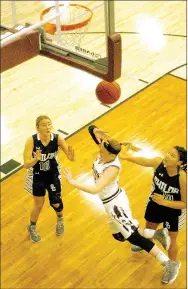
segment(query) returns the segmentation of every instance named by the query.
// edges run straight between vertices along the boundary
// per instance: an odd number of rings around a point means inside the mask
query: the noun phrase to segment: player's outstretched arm
[[[79,181],[74,179],[72,176],[72,174],[69,168],[64,168],[63,170],[63,174],[67,181],[76,188],[83,191],[87,192],[91,194],[95,194],[100,192],[101,191],[118,176],[119,170],[119,168],[114,166],[110,166],[112,167],[108,167],[104,172],[99,178],[94,185],[90,185],[84,184]]]
[[[68,145],[68,144],[62,137],[58,136],[58,145],[63,151],[66,155],[69,160],[71,161],[75,161],[75,155],[74,150],[71,145]]]
[[[150,159],[142,157],[137,157],[132,155],[127,152],[130,150],[137,152],[141,150],[142,149],[135,146],[131,144],[133,143],[125,142],[121,142],[121,146],[122,144],[125,148],[126,150],[124,155],[122,152],[119,154],[119,158],[123,160],[127,160],[128,161],[142,166],[149,167],[157,168],[160,163],[161,163],[162,159],[163,158],[157,157]]]
[[[133,152],[137,152],[141,150],[141,148],[134,146],[131,142],[127,142],[123,141],[124,142],[119,143],[125,148],[126,152],[130,150],[135,151]]]
[[[133,163],[146,167],[151,167],[156,168],[161,163],[162,159],[163,158],[158,157],[150,159],[142,157],[136,157],[129,154],[126,154],[124,155],[120,153],[119,158],[123,160],[126,160]]]
[[[94,125],[90,125],[88,128],[88,130],[91,136],[97,145],[99,145],[103,142],[101,141],[106,141],[111,137],[103,130],[98,128]]]

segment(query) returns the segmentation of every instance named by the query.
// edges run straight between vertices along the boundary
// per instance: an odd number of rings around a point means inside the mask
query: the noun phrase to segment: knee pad
[[[112,234],[112,235],[116,240],[122,242],[126,241],[126,240],[123,235],[119,232],[120,233]]]
[[[149,253],[154,246],[155,245],[151,240],[144,237],[139,234],[138,230],[134,230],[136,231],[128,238],[126,239],[132,244],[140,247]]]
[[[60,198],[59,202],[54,203],[50,202],[50,206],[57,212],[61,212],[62,211],[64,206],[62,201]],[[60,204],[58,205],[60,206],[56,207],[53,206],[57,204]]]

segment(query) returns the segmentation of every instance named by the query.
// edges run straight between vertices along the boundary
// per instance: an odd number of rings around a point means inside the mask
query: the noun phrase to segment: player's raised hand
[[[75,161],[75,155],[73,147],[70,145],[68,145],[68,151],[67,156],[70,161]]]
[[[42,157],[41,152],[42,154],[42,150],[36,150],[36,152],[33,152],[34,158],[38,161],[40,161]]]
[[[107,140],[111,138],[107,132],[101,129],[97,128],[95,128],[93,132],[94,132],[95,136],[99,143],[101,143],[103,141],[109,141]]]
[[[125,148],[127,151],[130,150],[137,152],[141,150],[141,148],[139,148],[133,145],[132,143],[128,142],[121,142],[121,145],[125,146]]]

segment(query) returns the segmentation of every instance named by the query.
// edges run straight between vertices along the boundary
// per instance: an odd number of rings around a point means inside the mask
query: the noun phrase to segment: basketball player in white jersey
[[[96,144],[98,144],[100,148],[100,152],[93,164],[93,168],[95,183],[95,185],[89,185],[83,184],[72,178],[72,174],[68,168],[64,168],[64,176],[70,184],[79,189],[92,194],[98,194],[109,217],[109,222],[113,237],[117,240],[122,242],[128,240],[131,244],[138,245],[159,260],[164,267],[170,259],[148,238],[158,239],[167,251],[170,245],[170,238],[167,229],[154,230],[138,228],[138,223],[132,216],[131,210],[129,206],[129,201],[126,192],[121,188],[119,188],[118,179],[119,181],[119,174],[121,167],[118,157],[118,155],[121,150],[121,144],[115,140],[111,139],[107,139],[108,137],[105,132],[93,125],[89,126],[89,132]]]

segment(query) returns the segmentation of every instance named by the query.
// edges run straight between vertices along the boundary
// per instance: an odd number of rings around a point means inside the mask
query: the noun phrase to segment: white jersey
[[[109,222],[112,234],[116,234],[120,232],[122,233],[125,239],[126,239],[135,231],[138,226],[137,220],[133,219],[131,210],[129,205],[129,201],[126,193],[121,187],[120,189],[118,184],[119,178],[119,173],[118,176],[98,194],[103,203],[105,209],[108,214]],[[95,181],[100,177],[107,168],[111,166],[115,166],[121,169],[121,165],[118,156],[114,160],[110,162],[104,163],[100,163],[101,159],[99,155],[94,162],[93,167],[94,177]]]
[[[101,159],[101,158],[99,155],[95,161],[94,160],[93,169],[94,177],[95,181],[100,177],[107,168],[111,166],[115,166],[121,169],[121,165],[118,156],[112,161],[110,162],[104,163],[100,163]],[[101,200],[108,198],[117,192],[119,187],[118,180],[119,182],[119,173],[118,176],[98,194]]]

